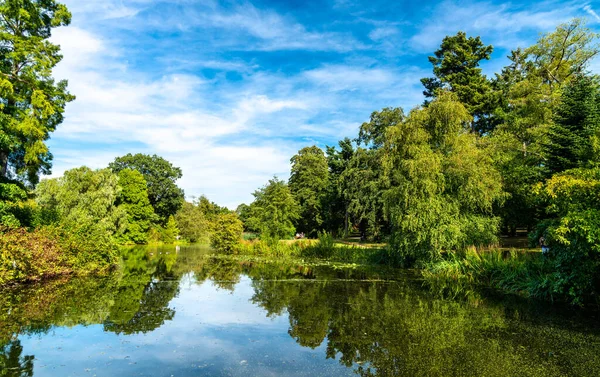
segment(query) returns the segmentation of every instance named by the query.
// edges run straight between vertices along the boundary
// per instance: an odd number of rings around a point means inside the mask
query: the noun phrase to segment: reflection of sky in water
[[[103,325],[79,326],[71,328],[55,328],[45,335],[22,336],[21,340],[26,354],[35,355],[34,376],[145,376],[197,376],[201,375],[230,376],[256,375],[261,376],[287,375],[291,376],[344,375],[353,375],[352,370],[340,365],[338,361],[325,358],[325,342],[315,349],[299,346],[288,333],[289,325],[288,315],[268,317],[265,310],[251,303],[254,292],[249,278],[243,277],[233,292],[217,288],[210,280],[198,285],[189,274],[180,281],[180,293],[168,305],[177,311],[172,321],[166,321],[160,328],[145,334],[121,335],[103,331]]]

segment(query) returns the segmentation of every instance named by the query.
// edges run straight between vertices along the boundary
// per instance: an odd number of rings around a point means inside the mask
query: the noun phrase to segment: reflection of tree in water
[[[536,306],[528,302],[525,308],[507,310],[503,303],[485,303],[478,299],[473,307],[470,303],[435,299],[405,278],[395,282],[351,281],[338,281],[340,272],[324,268],[314,268],[309,277],[311,281],[297,281],[299,275],[284,269],[279,269],[278,281],[267,278],[273,276],[273,271],[264,271],[265,266],[252,266],[247,270],[255,290],[252,301],[266,310],[269,315],[289,314],[290,328],[289,333],[300,345],[315,348],[325,340],[327,344],[326,357],[339,360],[342,365],[353,367],[360,376],[436,376],[459,375],[498,376],[535,376],[594,375],[593,371],[600,370],[600,335],[598,330],[593,336],[570,328],[548,328],[548,323],[535,323]],[[344,274],[350,279],[358,276],[369,278],[368,274],[357,271]],[[284,281],[286,275],[295,281]],[[580,352],[583,346],[588,352]]]
[[[164,252],[156,251],[150,255],[145,248],[134,248],[123,255],[123,276],[119,284],[118,291],[115,297],[115,302],[110,311],[109,317],[105,322],[104,327],[106,331],[128,334],[151,331],[161,326],[166,321],[173,319],[175,311],[168,307],[169,302],[179,293],[178,279],[172,272],[172,267],[176,259],[175,252]]]
[[[23,348],[18,340],[9,342],[0,348],[0,377],[33,377],[33,365],[34,356],[22,356]]]
[[[199,266],[195,269],[194,276],[197,282],[201,283],[207,280],[211,280],[215,286],[221,289],[229,290],[233,292],[236,284],[239,283],[241,274],[243,270],[242,266],[240,262],[229,258],[209,257]]]

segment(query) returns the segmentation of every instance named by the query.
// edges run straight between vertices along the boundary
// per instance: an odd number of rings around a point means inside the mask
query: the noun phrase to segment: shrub
[[[45,226],[29,232],[23,228],[12,229],[4,228],[0,229],[0,286],[12,281],[31,280],[37,280],[69,273],[83,274],[104,272],[115,263],[117,254],[116,248],[110,237],[105,237],[104,233],[92,232],[82,228],[78,229],[55,226]]]
[[[210,237],[211,245],[214,248],[219,251],[228,252],[233,252],[241,239],[243,231],[243,225],[241,221],[235,213],[230,213],[226,214],[221,214],[217,216],[213,225],[213,231]]]

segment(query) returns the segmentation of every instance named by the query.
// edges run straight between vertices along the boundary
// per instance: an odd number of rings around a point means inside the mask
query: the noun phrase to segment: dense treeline
[[[311,237],[326,231],[342,238],[356,232],[364,239],[388,242],[388,262],[405,266],[427,266],[452,256],[454,262],[460,265],[467,259],[454,257],[472,248],[497,245],[499,234],[515,235],[519,228],[529,232],[532,246],[541,240],[550,250],[534,282],[528,281],[531,294],[579,302],[595,295],[600,287],[600,190],[600,115],[599,78],[587,70],[588,64],[599,53],[598,35],[586,28],[584,22],[576,19],[543,36],[532,46],[511,51],[509,65],[492,78],[485,77],[479,65],[482,61],[490,59],[493,47],[462,32],[445,38],[430,60],[434,76],[422,79],[426,101],[406,114],[401,108],[387,108],[372,113],[369,121],[362,124],[355,139],[345,139],[324,151],[316,146],[303,148],[291,160],[291,174],[288,184],[275,178],[255,194],[255,202],[237,208],[247,230],[259,233],[265,238],[291,238],[297,231]],[[464,273],[474,273],[466,267],[453,265]]]

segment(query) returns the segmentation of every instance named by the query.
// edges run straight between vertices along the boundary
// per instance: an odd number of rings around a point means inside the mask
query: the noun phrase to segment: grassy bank
[[[387,264],[387,249],[384,247],[367,247],[360,245],[349,244],[334,240],[329,234],[321,234],[317,240],[301,240],[267,241],[255,239],[253,240],[242,240],[235,248],[235,252],[239,254],[248,255],[279,257],[313,258],[346,263],[369,264]]]

